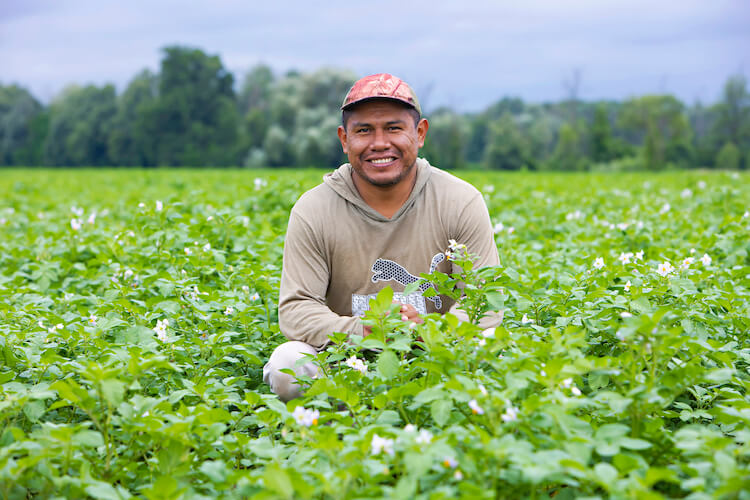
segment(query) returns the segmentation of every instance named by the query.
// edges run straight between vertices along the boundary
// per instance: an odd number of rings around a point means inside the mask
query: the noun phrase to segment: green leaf
[[[618,471],[611,465],[607,463],[597,463],[594,468],[594,471],[599,481],[603,486],[609,490],[614,484],[618,477]]]
[[[625,437],[618,439],[617,443],[622,447],[633,450],[641,450],[649,448],[652,446],[650,442],[640,439]]]
[[[208,460],[203,463],[200,468],[200,471],[206,475],[209,479],[215,483],[220,483],[224,482],[229,472],[227,465],[222,460]]]
[[[76,433],[72,438],[72,443],[79,446],[92,447],[98,447],[104,445],[104,441],[100,432],[91,430],[83,430]]]
[[[38,422],[41,417],[46,411],[46,406],[43,400],[35,400],[26,403],[23,408],[23,412],[30,421],[34,423]]]
[[[112,406],[118,406],[123,399],[125,391],[125,383],[115,379],[108,379],[101,381],[102,393],[105,400]]]
[[[265,487],[275,492],[285,499],[291,499],[294,493],[294,489],[289,474],[277,464],[272,464],[268,466],[263,474],[263,479]]]
[[[453,402],[451,398],[446,397],[446,398],[434,400],[431,405],[431,415],[436,424],[441,427],[446,424],[450,416],[451,411],[453,407]]]
[[[385,350],[380,355],[377,362],[377,369],[382,377],[388,380],[393,378],[399,373],[399,360],[396,354],[391,350]]]

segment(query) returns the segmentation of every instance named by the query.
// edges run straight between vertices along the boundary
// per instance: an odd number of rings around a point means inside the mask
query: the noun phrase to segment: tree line
[[[238,86],[219,58],[194,47],[173,46],[165,48],[158,73],[141,70],[118,96],[113,85],[69,86],[45,106],[21,85],[0,85],[0,166],[160,166],[333,167],[345,160],[335,131],[340,121],[340,101],[358,76],[349,71],[326,68],[308,73],[292,71],[277,77],[268,66],[259,65],[250,70]],[[744,75],[730,76],[715,104],[685,104],[671,94],[647,95],[619,101],[586,102],[577,98],[573,90],[567,98],[555,103],[528,103],[519,98],[505,97],[478,113],[459,113],[446,107],[429,111],[430,130],[422,155],[442,168],[464,168],[552,170],[702,168],[740,169],[750,167],[750,95]]]

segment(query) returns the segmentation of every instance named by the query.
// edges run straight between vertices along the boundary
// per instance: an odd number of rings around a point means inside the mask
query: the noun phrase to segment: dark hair
[[[419,123],[421,116],[419,112],[414,108],[402,102],[395,99],[389,99],[389,101],[396,103],[400,105],[409,112],[413,119],[415,128],[416,128]],[[350,118],[357,106],[363,102],[368,102],[373,99],[367,99],[347,108],[347,109],[342,110],[342,125],[346,131],[347,125]]]

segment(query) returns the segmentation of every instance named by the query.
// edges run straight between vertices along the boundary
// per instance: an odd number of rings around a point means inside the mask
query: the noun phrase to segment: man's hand
[[[416,309],[412,305],[408,304],[403,304],[398,301],[393,301],[394,304],[399,304],[400,306],[399,311],[401,315],[401,320],[407,323],[413,322],[419,324],[423,323],[424,321],[419,314]],[[371,327],[367,326],[363,326],[363,337],[366,337],[372,333]]]
[[[413,322],[419,324],[423,323],[424,321],[419,314],[416,309],[412,305],[408,304],[401,304],[400,310],[401,316],[402,321],[409,323]]]

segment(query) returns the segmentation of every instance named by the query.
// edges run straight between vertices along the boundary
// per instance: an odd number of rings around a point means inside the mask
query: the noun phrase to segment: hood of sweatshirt
[[[396,221],[413,205],[420,195],[427,183],[431,173],[431,166],[428,161],[422,158],[418,158],[414,167],[416,170],[416,182],[408,199],[391,218],[387,218],[368,205],[361,197],[356,187],[352,178],[352,169],[351,164],[347,163],[342,165],[334,171],[324,175],[323,182],[337,194],[360,209],[363,215],[374,220],[384,222],[391,222]]]

